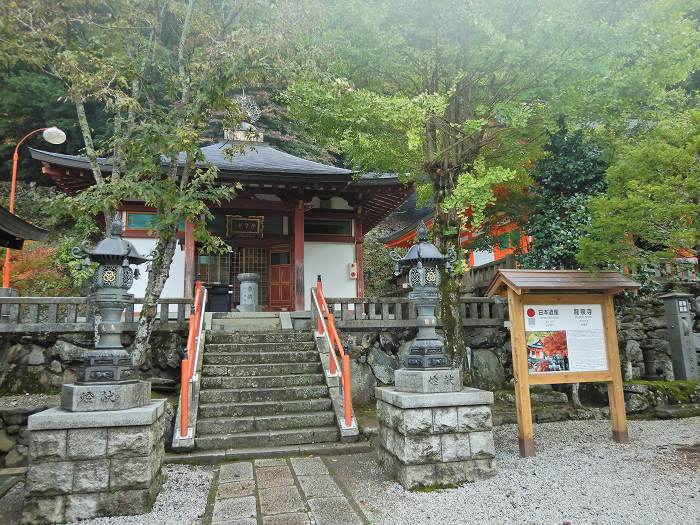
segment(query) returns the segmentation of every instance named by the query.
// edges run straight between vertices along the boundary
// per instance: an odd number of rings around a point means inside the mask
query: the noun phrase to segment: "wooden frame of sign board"
[[[490,297],[497,295],[507,297],[509,307],[519,449],[522,457],[535,456],[529,385],[578,383],[585,382],[605,382],[608,386],[608,396],[613,440],[622,443],[629,442],[613,302],[614,295],[624,290],[637,290],[640,285],[630,279],[615,272],[601,272],[596,274],[575,270],[499,270],[492,280],[485,294]],[[605,363],[600,359],[591,370],[569,371],[544,371],[531,373],[527,346],[525,317],[536,317],[538,312],[549,318],[552,325],[558,320],[560,306],[564,318],[564,310],[578,313],[583,305],[591,318],[575,321],[593,326],[602,323],[602,340],[598,341],[600,358],[604,351]],[[570,332],[572,337],[574,333],[581,334],[584,342],[588,334],[579,330]],[[600,318],[596,317],[599,309],[588,305],[600,305]],[[591,330],[587,333],[600,335],[600,330]],[[566,364],[569,365],[569,350],[567,345]],[[570,336],[564,331],[568,346]],[[587,358],[579,349],[579,357]],[[553,306],[549,310],[544,305]]]

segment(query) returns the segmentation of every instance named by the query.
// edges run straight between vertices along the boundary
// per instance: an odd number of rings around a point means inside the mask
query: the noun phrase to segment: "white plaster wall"
[[[355,248],[354,243],[304,242],[304,259],[305,309],[310,310],[310,296],[309,291],[315,284],[318,274],[322,276],[324,294],[328,297],[356,297],[356,279],[349,278],[349,264],[355,261]]]
[[[474,268],[494,261],[494,251],[484,251],[474,250]]]
[[[184,251],[177,245],[174,255],[170,270],[170,273],[161,296],[164,298],[179,298],[184,297],[184,274],[185,258]],[[130,291],[137,298],[144,296],[147,283],[147,275],[146,271],[147,263],[139,266],[141,277],[135,281]],[[123,237],[132,243],[140,254],[147,256],[155,246],[156,242],[154,239],[135,238]]]

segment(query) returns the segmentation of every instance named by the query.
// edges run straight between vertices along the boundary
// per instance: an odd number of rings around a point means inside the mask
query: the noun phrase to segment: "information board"
[[[525,340],[527,351],[528,374],[534,374],[545,372],[575,372],[604,371],[608,369],[602,308],[600,304],[525,304],[523,308],[525,323]]]

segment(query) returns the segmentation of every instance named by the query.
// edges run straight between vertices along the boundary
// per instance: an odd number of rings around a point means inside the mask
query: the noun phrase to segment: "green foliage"
[[[606,267],[610,265],[641,267],[662,258],[677,256],[697,250],[700,237],[700,166],[697,161],[700,156],[700,111],[691,110],[661,123],[649,133],[634,139],[622,148],[618,157],[607,171],[608,185],[607,193],[591,201],[592,222],[582,240],[578,260],[588,267]]]
[[[579,267],[576,257],[580,241],[590,221],[588,206],[589,196],[599,193],[605,189],[605,163],[597,146],[585,138],[581,129],[570,133],[561,117],[558,130],[549,134],[549,141],[543,148],[547,156],[538,161],[531,175],[535,185],[529,190],[530,202],[523,231],[533,239],[530,252],[519,257],[523,268],[550,269],[570,269]]]
[[[363,271],[365,291],[365,296],[370,297],[383,297],[395,294],[397,289],[393,282],[393,264],[388,254],[388,251],[380,240],[384,236],[391,232],[384,227],[378,226],[364,236],[363,247]]]
[[[452,209],[463,209],[469,212],[462,217],[466,228],[478,227],[484,223],[486,209],[497,201],[493,190],[498,186],[516,180],[517,171],[500,166],[487,167],[484,160],[480,158],[475,161],[472,169],[460,175],[456,186],[453,191],[443,202],[443,211],[448,212]]]
[[[401,175],[419,173],[422,156],[419,134],[427,112],[436,102],[434,97],[419,97],[414,99],[401,95],[385,96],[366,89],[358,89],[344,78],[331,81],[298,80],[288,88],[285,99],[289,106],[291,117],[311,132],[321,145],[341,156],[347,166],[354,169],[397,173]]]

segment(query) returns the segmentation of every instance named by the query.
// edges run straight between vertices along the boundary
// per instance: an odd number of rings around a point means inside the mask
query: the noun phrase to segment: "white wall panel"
[[[322,275],[324,294],[328,297],[356,297],[356,279],[349,278],[349,264],[354,261],[354,243],[304,242],[304,271],[305,289],[304,293],[306,310],[310,309],[310,290],[315,284],[318,275]]]

